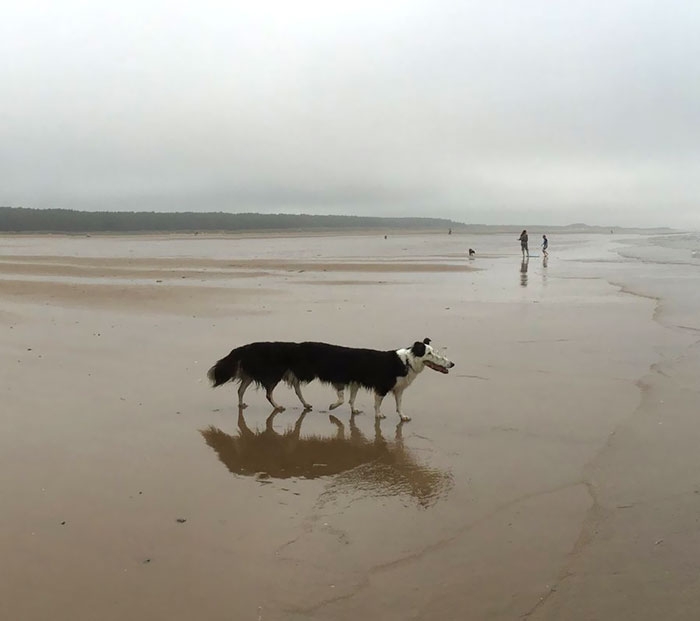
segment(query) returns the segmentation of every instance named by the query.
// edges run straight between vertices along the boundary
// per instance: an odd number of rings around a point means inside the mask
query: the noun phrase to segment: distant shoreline
[[[442,237],[450,235],[446,230],[438,229],[317,229],[303,230],[267,229],[236,231],[104,231],[0,231],[0,238],[33,237],[79,237],[132,238],[195,239],[240,239],[273,238],[366,236],[410,236],[421,235]],[[536,232],[555,233],[559,235],[575,235],[585,234],[610,236],[609,230],[588,230],[532,226],[527,229]],[[516,227],[511,229],[485,230],[471,230],[467,228],[452,231],[452,236],[482,235],[486,236],[518,233],[523,229]],[[614,234],[664,235],[669,234],[679,234],[683,231],[668,229],[621,229],[616,230]]]
[[[292,235],[359,233],[404,234],[452,233],[457,234],[510,233],[520,232],[524,228],[536,231],[566,233],[624,233],[661,234],[675,232],[669,228],[652,228],[588,225],[581,223],[566,225],[517,224],[507,225],[470,224],[442,218],[416,217],[378,217],[343,215],[280,214],[208,212],[118,212],[83,211],[64,209],[38,209],[0,206],[0,234],[79,235],[90,234],[113,235],[173,235],[210,235],[273,234]]]

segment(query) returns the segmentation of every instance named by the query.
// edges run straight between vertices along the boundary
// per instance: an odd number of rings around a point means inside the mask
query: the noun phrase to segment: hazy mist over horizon
[[[441,217],[467,223],[510,224],[519,222],[700,228],[700,4],[689,2],[613,1],[606,3],[499,0],[463,2],[244,2],[149,3],[28,2],[0,7],[0,80],[3,86],[0,122],[0,206],[131,211],[208,211]]]

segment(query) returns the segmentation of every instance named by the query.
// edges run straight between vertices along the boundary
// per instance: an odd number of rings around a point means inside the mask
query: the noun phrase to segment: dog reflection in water
[[[382,434],[379,420],[375,420],[373,440],[368,438],[356,426],[354,414],[350,419],[349,429],[334,415],[328,416],[335,429],[329,436],[301,436],[301,428],[307,412],[301,414],[292,428],[282,433],[274,430],[273,423],[278,411],[274,410],[268,417],[264,431],[252,431],[248,426],[243,415],[243,409],[239,409],[238,419],[239,435],[230,435],[213,426],[201,431],[206,443],[215,450],[221,462],[234,474],[279,479],[295,477],[301,478],[334,477],[325,494],[340,492],[344,489],[360,489],[367,494],[377,496],[404,496],[414,498],[421,506],[430,506],[449,491],[453,480],[448,473],[420,464],[404,445],[402,435],[402,422],[397,426],[394,439],[387,441]]]

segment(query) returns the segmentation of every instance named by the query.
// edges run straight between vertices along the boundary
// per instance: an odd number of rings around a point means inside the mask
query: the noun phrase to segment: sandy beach
[[[516,235],[381,235],[247,236],[0,236],[0,335],[3,432],[0,436],[0,493],[2,498],[0,618],[18,620],[121,621],[125,619],[214,620],[530,620],[692,619],[700,608],[700,439],[698,377],[700,364],[700,260],[693,255],[695,236],[573,235],[550,237],[550,257],[522,262]],[[426,370],[404,394],[404,410],[413,420],[400,425],[389,398],[382,407],[387,418],[375,424],[371,394],[361,392],[357,403],[364,413],[351,419],[349,405],[330,412],[331,388],[312,383],[303,393],[315,408],[304,415],[292,390],[280,385],[274,395],[288,409],[273,416],[262,392],[249,391],[246,411],[238,412],[233,385],[211,389],[206,369],[236,346],[259,340],[324,341],[352,346],[397,350],[425,337],[457,365],[447,376]]]

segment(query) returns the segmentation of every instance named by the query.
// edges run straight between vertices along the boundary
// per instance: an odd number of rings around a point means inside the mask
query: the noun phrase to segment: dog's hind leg
[[[239,402],[238,404],[239,408],[245,408],[248,406],[243,401],[243,397],[245,392],[252,381],[252,379],[248,377],[243,377],[239,386],[238,390],[238,394]]]
[[[266,398],[275,409],[279,411],[284,411],[284,407],[278,405],[275,401],[272,394],[276,384],[266,387]]]
[[[350,391],[349,402],[351,409],[351,414],[355,415],[361,413],[361,411],[355,408],[355,400],[360,386],[356,383],[352,383],[350,386]]]
[[[385,395],[382,395],[378,393],[375,393],[375,403],[374,407],[375,411],[375,418],[378,419],[385,418],[385,415],[381,414],[380,410],[381,406],[383,400]]]
[[[305,410],[311,410],[313,406],[306,402],[302,394],[299,380],[295,379],[292,383],[295,392],[297,396],[303,405]]]
[[[393,392],[396,403],[396,410],[400,417],[401,421],[407,421],[411,420],[410,417],[403,415],[401,411],[401,406],[403,389],[397,389],[393,391]]]
[[[330,411],[331,410],[335,409],[344,403],[344,385],[334,384],[337,392],[337,397],[336,401],[329,406]]]

